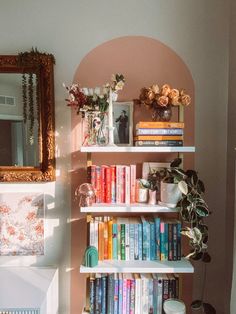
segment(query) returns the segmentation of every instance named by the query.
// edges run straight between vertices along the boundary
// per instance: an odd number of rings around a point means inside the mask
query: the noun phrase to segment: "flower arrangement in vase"
[[[170,121],[172,114],[172,107],[183,106],[188,106],[191,102],[191,97],[182,89],[180,90],[175,88],[171,88],[170,84],[164,84],[161,88],[157,84],[149,87],[148,88],[144,87],[141,89],[139,99],[134,100],[136,103],[144,106],[152,111],[152,121]]]
[[[112,101],[116,100],[118,96],[118,92],[123,89],[125,81],[124,75],[120,74],[112,75],[111,83],[107,83],[101,87],[89,88],[85,87],[81,87],[79,83],[75,83],[70,86],[66,86],[63,84],[66,89],[68,93],[68,98],[66,98],[67,105],[76,110],[76,113],[81,116],[86,123],[86,133],[83,142],[83,146],[92,145],[105,145],[108,143],[107,124],[108,119],[112,119],[112,114],[108,116],[108,110],[112,112]],[[109,121],[109,126],[114,122]]]

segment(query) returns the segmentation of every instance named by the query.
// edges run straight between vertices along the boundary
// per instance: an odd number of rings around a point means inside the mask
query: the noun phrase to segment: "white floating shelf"
[[[95,204],[91,206],[86,207],[82,207],[81,206],[80,211],[86,213],[116,213],[174,213],[179,211],[178,208],[171,208],[158,205],[138,204],[128,204],[130,205],[124,204],[112,204],[102,203],[100,204]]]
[[[189,260],[188,260],[184,258],[180,261],[117,261],[111,260],[99,261],[98,266],[94,267],[90,267],[80,266],[80,273],[193,273],[194,269],[192,265]]]
[[[162,152],[177,152],[175,153],[182,152],[195,152],[195,147],[193,146],[189,146],[169,147],[155,147],[157,146],[149,147],[131,147],[111,146],[83,146],[85,147],[81,147],[80,151],[83,152],[88,152],[93,153],[91,152],[102,153],[112,152],[119,153],[125,152],[130,153],[140,153],[151,152],[155,153]]]

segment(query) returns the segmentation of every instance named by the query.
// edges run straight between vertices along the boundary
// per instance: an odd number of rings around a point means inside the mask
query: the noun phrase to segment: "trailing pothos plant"
[[[194,170],[184,170],[179,167],[182,161],[180,158],[176,158],[170,165],[170,168],[166,168],[157,174],[156,173],[156,178],[167,183],[176,183],[182,194],[181,198],[177,204],[180,210],[180,214],[184,224],[181,233],[189,238],[190,250],[189,254],[187,254],[186,258],[190,258],[194,260],[200,260],[204,262],[204,278],[203,291],[204,291],[206,272],[206,263],[210,263],[211,258],[207,250],[208,248],[207,244],[208,240],[208,227],[205,222],[205,218],[209,216],[210,212],[207,204],[203,198],[203,195],[205,191],[204,183],[200,180],[196,171]],[[200,310],[206,314],[212,314],[216,313],[214,307],[208,303],[203,302],[203,292],[202,294],[202,298],[193,302],[191,306],[193,310]]]

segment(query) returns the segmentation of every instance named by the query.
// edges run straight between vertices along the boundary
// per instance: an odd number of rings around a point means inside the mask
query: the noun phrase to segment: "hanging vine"
[[[22,75],[22,94],[23,110],[23,115],[24,123],[26,123],[27,119],[27,84],[26,75],[24,72]]]
[[[28,114],[30,123],[29,128],[29,135],[30,143],[33,144],[34,140],[34,92],[33,77],[33,73],[30,73],[28,79],[28,100],[29,110]]]

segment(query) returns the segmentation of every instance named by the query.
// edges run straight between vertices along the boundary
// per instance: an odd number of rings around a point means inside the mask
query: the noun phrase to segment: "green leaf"
[[[192,302],[191,305],[191,309],[194,310],[198,310],[202,308],[203,302],[200,300],[196,300]]]
[[[207,217],[209,214],[209,212],[207,208],[203,206],[199,206],[199,204],[197,208],[196,207],[196,212],[199,216],[203,217]]]
[[[175,168],[179,167],[182,162],[182,159],[181,158],[177,158],[175,159],[171,162],[170,167],[173,168],[171,167]]]
[[[178,183],[178,187],[182,194],[183,193],[185,195],[189,194],[188,193],[188,186],[186,182],[185,181],[181,181]]]

